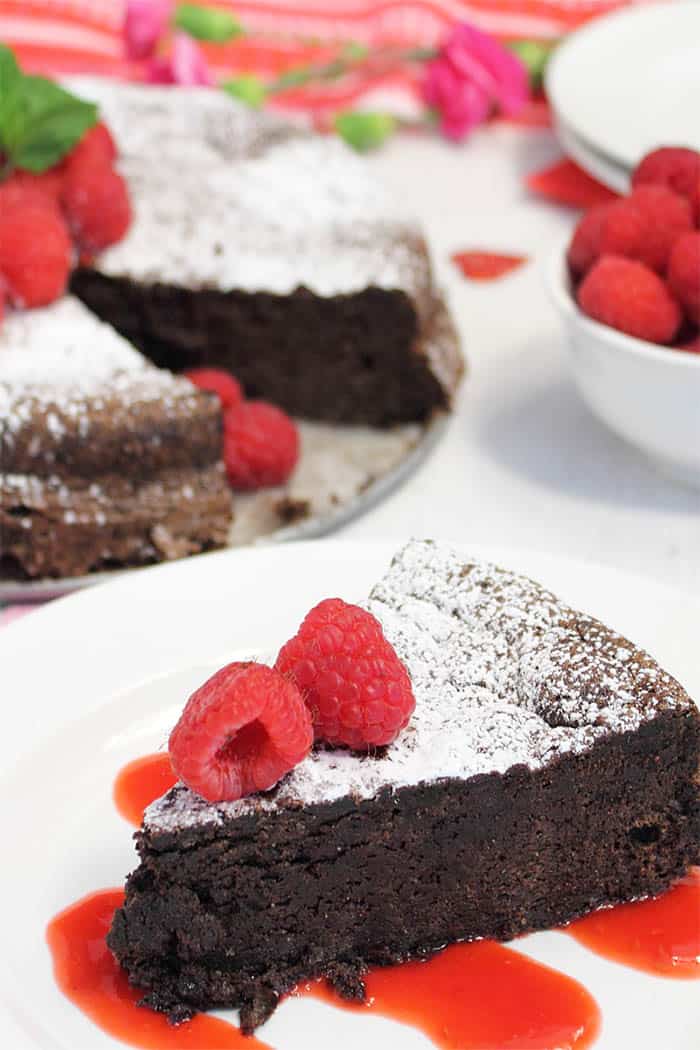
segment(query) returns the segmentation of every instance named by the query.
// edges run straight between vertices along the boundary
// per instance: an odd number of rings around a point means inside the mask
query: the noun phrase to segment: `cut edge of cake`
[[[221,457],[221,415],[217,398],[196,389],[189,381],[154,367],[136,349],[74,298],[68,296],[43,309],[9,314],[0,333],[0,534],[0,554],[5,572],[13,568],[29,576],[77,576],[100,568],[143,564],[225,545],[232,518],[231,497]]]

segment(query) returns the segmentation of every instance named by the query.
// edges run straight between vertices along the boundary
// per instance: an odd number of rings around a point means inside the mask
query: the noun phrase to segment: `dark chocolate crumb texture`
[[[700,715],[684,689],[647,654],[590,616],[574,611],[529,579],[484,563],[467,562],[446,547],[416,540],[400,551],[367,602],[410,672],[417,703],[411,722],[395,742],[375,755],[318,748],[269,792],[228,803],[208,804],[180,783],[149,808],[136,838],[141,864],[127,881],[125,905],[116,914],[107,942],[147,1004],[177,1020],[214,1006],[239,1007],[246,1032],[264,1022],[284,994],[301,981],[326,976],[347,997],[362,998],[365,968],[428,955],[453,942],[484,937],[502,939],[562,924],[595,908],[660,892],[700,858]]]

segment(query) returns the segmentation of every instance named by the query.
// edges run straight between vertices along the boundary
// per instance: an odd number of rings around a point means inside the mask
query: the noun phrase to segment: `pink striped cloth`
[[[556,39],[593,17],[624,5],[647,0],[373,0],[209,0],[209,5],[234,10],[247,31],[245,36],[224,46],[210,46],[205,48],[214,75],[250,72],[269,78],[299,64],[331,60],[340,42],[355,41],[375,46],[391,44],[430,46],[438,42],[453,22],[465,19],[502,38]],[[125,60],[120,33],[124,9],[124,0],[0,0],[0,39],[15,47],[24,65],[36,72],[90,72],[137,79],[142,75],[141,65]],[[337,82],[287,92],[279,101],[285,106],[313,111],[333,110],[362,101],[377,103],[377,94],[400,109],[416,105],[415,67],[386,73],[343,77]]]

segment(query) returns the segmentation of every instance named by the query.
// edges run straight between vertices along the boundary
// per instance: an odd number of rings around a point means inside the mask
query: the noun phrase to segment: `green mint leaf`
[[[19,168],[38,173],[51,167],[70,151],[97,119],[97,107],[75,97],[48,79],[37,76],[27,76],[22,73],[11,50],[0,45],[0,152],[4,155],[7,168]]]
[[[252,108],[260,108],[266,99],[267,91],[265,84],[255,75],[242,75],[238,77],[228,79],[220,84],[223,90],[233,97],[243,102]]]
[[[22,78],[22,74],[12,51],[5,45],[0,43],[0,105],[10,95],[14,93]]]
[[[201,40],[219,43],[223,43],[242,35],[244,31],[238,19],[232,14],[220,9],[203,7],[195,4],[182,3],[176,8],[173,21],[174,25],[191,36]]]
[[[523,39],[509,42],[506,46],[518,56],[528,71],[531,87],[538,90],[542,85],[545,67],[555,45],[550,43],[527,39]]]
[[[334,122],[337,133],[350,145],[358,151],[366,151],[380,146],[396,130],[397,124],[396,118],[389,114],[373,112],[352,111],[338,114]]]
[[[13,53],[7,46],[0,44],[0,150],[4,149],[3,145],[6,131],[11,132],[16,112],[18,89],[22,81],[22,74]]]
[[[15,91],[12,119],[1,131],[3,147],[8,154],[13,166],[33,172],[39,173],[58,163],[80,140],[88,129],[98,121],[97,107],[72,95],[50,80],[37,76],[24,76]]]

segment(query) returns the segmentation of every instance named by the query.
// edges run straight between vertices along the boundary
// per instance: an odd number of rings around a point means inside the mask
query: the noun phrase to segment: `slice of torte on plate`
[[[271,789],[229,801],[207,801],[181,782],[148,808],[136,838],[141,865],[128,877],[125,904],[117,913],[107,942],[148,1004],[178,1020],[197,1010],[224,1006],[240,1008],[243,1028],[254,1030],[297,983],[325,976],[345,995],[361,998],[366,967],[429,956],[452,942],[482,938],[510,939],[526,932],[558,926],[596,908],[659,893],[700,859],[700,714],[680,684],[645,652],[589,615],[573,610],[536,582],[490,564],[470,561],[438,543],[413,541],[400,551],[365,603],[409,675],[416,706],[409,721],[390,744],[360,752],[319,743]],[[311,655],[329,652],[337,632],[331,628]],[[360,672],[371,677],[374,656]],[[349,702],[339,683],[339,703]]]

